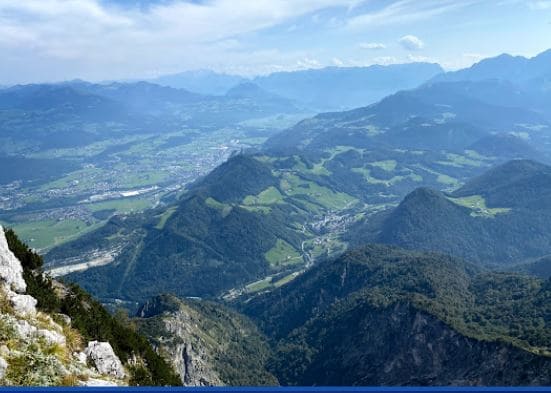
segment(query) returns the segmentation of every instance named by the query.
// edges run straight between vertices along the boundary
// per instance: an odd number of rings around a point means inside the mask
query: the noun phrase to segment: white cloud
[[[413,35],[408,35],[404,36],[398,41],[404,49],[413,51],[414,50],[418,50],[423,49],[425,45],[423,41],[417,37]]]
[[[152,4],[147,7],[111,5],[99,0],[28,0],[22,1],[0,0],[0,52],[2,56],[0,63],[0,77],[6,81],[50,80],[81,77],[93,80],[125,78],[187,69],[208,67],[222,70],[232,66],[231,62],[242,61],[262,68],[278,61],[278,57],[268,58],[269,49],[265,52],[257,52],[242,45],[240,36],[293,21],[299,17],[315,13],[329,7],[351,7],[357,0],[254,0],[212,0],[201,3],[177,0]],[[297,51],[291,51],[284,56],[291,65],[303,60],[306,55]],[[259,57],[253,58],[250,52],[255,52]]]
[[[386,65],[394,64],[398,63],[398,59],[392,56],[381,56],[373,59],[373,60],[375,64]]]
[[[463,53],[462,56],[469,61],[476,62],[478,62],[483,59],[489,57],[489,56],[478,53]]]
[[[296,66],[295,69],[306,69],[319,68],[323,67],[322,63],[318,60],[313,58],[306,57],[302,59],[300,59],[296,62]]]
[[[335,56],[332,60],[333,64],[338,67],[341,67],[345,65],[345,63],[340,59],[336,57]]]
[[[365,43],[360,43],[359,46],[362,49],[373,50],[377,50],[384,49],[387,47],[384,44],[375,42],[363,42]]]
[[[392,2],[381,9],[357,15],[349,19],[347,24],[348,28],[356,30],[370,28],[375,28],[388,25],[409,23],[435,17],[445,13],[451,12],[475,3],[478,0],[425,0],[421,1],[417,0],[399,0]]]
[[[411,62],[421,62],[436,63],[436,61],[435,60],[431,58],[426,56],[422,56],[410,54],[408,54],[407,59]]]

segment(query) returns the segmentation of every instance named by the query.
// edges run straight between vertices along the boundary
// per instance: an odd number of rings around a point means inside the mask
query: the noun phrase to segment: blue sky
[[[456,69],[468,66],[482,58],[507,53],[530,57],[551,47],[551,0],[257,0],[17,0],[0,0],[0,84],[22,83],[73,79],[102,80],[144,78],[187,70],[207,68],[222,72],[250,75],[325,66],[360,66],[421,61],[439,62],[445,69]]]

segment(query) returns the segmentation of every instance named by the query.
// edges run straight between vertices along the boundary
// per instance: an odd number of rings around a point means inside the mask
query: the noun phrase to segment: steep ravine
[[[150,300],[140,308],[137,321],[140,331],[148,337],[159,352],[170,362],[179,374],[184,386],[255,385],[275,385],[278,381],[267,371],[265,366],[271,352],[266,340],[247,318],[221,305],[207,301],[188,299],[179,299],[170,295],[161,295]]]

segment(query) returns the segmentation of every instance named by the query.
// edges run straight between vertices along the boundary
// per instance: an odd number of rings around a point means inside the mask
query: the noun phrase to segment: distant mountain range
[[[186,72],[155,79],[151,82],[178,88],[182,88],[201,93],[222,95],[239,84],[252,83],[269,92],[294,101],[315,111],[347,109],[366,105],[375,102],[388,95],[399,90],[413,88],[443,72],[442,68],[438,64],[420,63],[403,64],[383,66],[377,65],[366,67],[331,67],[298,71],[273,73],[266,76],[260,76],[249,79],[232,75],[219,74],[211,71],[204,71]]]
[[[495,79],[507,81],[522,86],[527,86],[536,87],[542,91],[548,90],[548,86],[541,82],[549,79],[551,75],[549,68],[549,64],[551,61],[551,50],[547,50],[531,58],[527,58],[520,56],[512,56],[508,54],[503,54],[496,57],[485,59],[468,68],[435,76],[433,81],[479,81]]]
[[[329,67],[318,69],[274,73],[249,79],[234,75],[221,74],[205,70],[185,72],[156,78],[151,81],[162,85],[185,89],[199,93],[221,95],[239,84],[251,82],[268,91],[308,106],[318,111],[334,111],[354,108],[371,104],[399,90],[412,89],[426,82],[480,82],[493,80],[520,90],[516,99],[518,102],[529,99],[530,103],[544,106],[548,102],[551,88],[551,75],[548,67],[551,57],[551,49],[532,58],[505,54],[492,58],[485,59],[469,68],[447,73],[438,64],[422,63],[414,63],[382,66],[376,65],[365,67]],[[499,102],[500,93],[494,84],[481,94],[491,94],[494,103],[506,106],[507,102]],[[531,92],[528,97],[524,89]]]
[[[0,126],[0,135],[4,138],[17,136],[21,139],[27,137],[40,147],[58,147],[83,145],[91,141],[104,139],[116,134],[163,132],[172,131],[184,125],[205,127],[227,125],[253,118],[257,118],[282,113],[295,113],[300,110],[291,102],[267,93],[262,96],[257,93],[253,96],[244,95],[236,96],[207,96],[180,89],[165,87],[145,82],[127,83],[115,83],[104,85],[77,81],[51,85],[28,85],[16,86],[0,91],[0,114],[4,120]],[[31,112],[33,116],[23,116],[22,111]]]
[[[295,126],[272,137],[266,144],[266,148],[278,151],[307,151],[325,149],[337,143],[359,147],[375,146],[384,147],[461,150],[468,147],[484,136],[505,132],[532,142],[534,147],[542,149],[550,149],[551,145],[548,134],[540,131],[549,128],[549,107],[542,107],[540,112],[534,109],[529,100],[520,100],[514,104],[519,92],[511,85],[504,85],[499,81],[484,81],[482,82],[442,82],[426,84],[416,89],[396,93],[370,106],[345,112],[325,113],[299,123]],[[496,104],[490,96],[484,95],[486,91],[499,91]]]
[[[223,95],[229,90],[237,85],[249,81],[245,78],[240,76],[217,73],[209,70],[197,70],[195,71],[190,71],[168,75],[161,76],[150,80],[150,82],[164,86],[183,89],[207,95]]]
[[[319,110],[342,110],[371,104],[396,91],[413,88],[444,71],[438,64],[422,63],[403,64],[383,66],[377,65],[366,67],[330,67],[326,68],[291,72],[281,72],[262,77],[257,77],[253,81],[264,89],[285,97],[307,104]]]

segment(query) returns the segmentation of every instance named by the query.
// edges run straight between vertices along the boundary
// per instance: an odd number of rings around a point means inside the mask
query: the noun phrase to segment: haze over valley
[[[9,34],[21,48],[0,40],[7,58],[0,81],[0,385],[18,386],[551,386],[551,42],[546,42],[550,2],[460,2],[268,1],[258,9],[245,2],[142,1],[127,3],[113,0],[49,1],[48,5],[31,0],[15,5],[0,3],[0,35]],[[65,35],[41,28],[40,20],[48,20]],[[503,30],[491,13],[512,24]],[[111,45],[92,39],[103,34]]]

